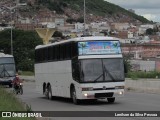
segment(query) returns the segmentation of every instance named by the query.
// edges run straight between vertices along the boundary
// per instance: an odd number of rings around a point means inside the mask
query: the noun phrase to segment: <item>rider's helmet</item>
[[[18,74],[16,74],[15,77],[18,78],[19,78]]]

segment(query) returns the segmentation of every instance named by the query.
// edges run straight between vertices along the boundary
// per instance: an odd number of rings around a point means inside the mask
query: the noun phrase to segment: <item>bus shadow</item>
[[[116,104],[120,104],[116,102],[114,103],[110,103],[106,100],[100,100],[102,99],[98,100],[81,100],[79,105],[83,105],[81,106],[86,105],[84,106],[89,105],[107,105]],[[52,97],[52,101],[61,102],[71,104],[73,104],[72,99],[68,98],[58,97]],[[40,97],[43,99],[48,99],[45,97]]]

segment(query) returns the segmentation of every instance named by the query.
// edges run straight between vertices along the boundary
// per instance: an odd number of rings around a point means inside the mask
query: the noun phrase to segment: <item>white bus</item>
[[[14,79],[16,72],[14,57],[11,55],[6,54],[2,53],[0,53],[0,84],[3,85],[9,85],[9,87],[12,87],[12,80]]]
[[[74,103],[78,104],[80,100],[87,99],[100,99],[107,98],[108,102],[114,103],[116,96],[123,96],[124,92],[124,88],[125,82],[123,57],[121,51],[119,39],[111,37],[103,37],[101,36],[97,37],[81,37],[67,40],[46,45],[40,45],[35,48],[35,71],[36,87],[38,92],[42,92],[50,99],[52,99],[52,96],[57,96],[69,98],[72,98]]]

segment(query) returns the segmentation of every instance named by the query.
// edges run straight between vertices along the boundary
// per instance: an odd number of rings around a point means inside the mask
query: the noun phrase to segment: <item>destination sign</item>
[[[120,43],[119,41],[88,41],[86,42],[78,42],[78,47],[79,55],[96,55],[111,54],[121,54]]]

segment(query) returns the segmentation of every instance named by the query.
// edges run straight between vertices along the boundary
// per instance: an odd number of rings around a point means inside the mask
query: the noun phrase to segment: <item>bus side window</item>
[[[72,48],[71,46],[72,50],[71,51],[72,55],[71,53],[72,57],[72,58],[78,56],[78,48],[76,47],[78,47],[77,43],[72,43]]]
[[[62,60],[63,56],[62,49],[62,45],[59,45],[59,60]]]
[[[56,45],[55,48],[55,57],[57,61],[61,59],[60,58],[59,55],[60,57],[59,45]]]
[[[79,62],[73,62],[72,65],[72,74],[73,80],[78,81],[80,80],[80,75]]]
[[[65,51],[64,51],[65,53],[65,57],[66,59],[70,59],[70,46],[69,45],[71,44],[66,44],[65,47]]]
[[[42,48],[42,62],[46,61],[45,60],[45,48]]]
[[[52,56],[51,60],[53,60],[54,62],[55,58],[55,46],[52,46],[51,48],[52,54],[51,52]]]
[[[52,48],[50,47],[48,47],[48,61],[51,61],[52,59]]]
[[[59,62],[60,58],[60,45],[57,45],[57,54],[56,52],[57,56],[57,59]]]

